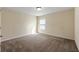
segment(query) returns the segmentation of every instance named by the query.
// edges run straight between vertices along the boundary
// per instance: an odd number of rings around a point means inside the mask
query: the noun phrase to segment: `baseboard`
[[[56,35],[51,34],[47,33],[43,33],[41,34],[45,34],[57,37],[67,39],[72,40],[74,39],[63,37]]]
[[[23,34],[25,35],[21,35],[8,38],[4,39],[1,40],[0,42],[1,42],[13,39],[18,38],[29,35],[31,34]],[[44,34],[51,35],[51,36],[55,36],[55,35],[50,34],[46,33],[42,33]],[[64,37],[56,36],[61,38],[65,38]],[[64,39],[68,39],[72,40],[73,39],[67,38]]]
[[[8,38],[2,39],[0,42],[1,42],[14,39],[17,38],[18,38],[29,35],[31,34],[23,34],[25,35],[21,35]]]

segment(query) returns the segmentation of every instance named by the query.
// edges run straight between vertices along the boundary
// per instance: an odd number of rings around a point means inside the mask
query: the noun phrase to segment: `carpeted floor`
[[[1,44],[0,46],[0,53],[1,51]]]
[[[1,43],[1,51],[4,52],[77,52],[78,51],[76,45],[75,46],[75,41],[73,40],[66,39],[52,36],[44,34],[34,34],[32,35],[33,34],[19,38],[14,39],[2,42]]]

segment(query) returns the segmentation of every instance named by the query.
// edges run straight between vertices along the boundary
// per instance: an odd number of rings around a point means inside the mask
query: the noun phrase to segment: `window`
[[[45,27],[46,23],[45,19],[41,19],[43,20],[40,20],[40,30],[45,30]]]

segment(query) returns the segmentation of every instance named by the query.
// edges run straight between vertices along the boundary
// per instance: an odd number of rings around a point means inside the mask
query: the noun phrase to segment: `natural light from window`
[[[47,20],[44,19],[40,20],[40,30],[45,30],[46,21]]]

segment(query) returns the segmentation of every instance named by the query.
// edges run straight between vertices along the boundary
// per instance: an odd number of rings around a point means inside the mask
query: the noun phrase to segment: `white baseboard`
[[[47,33],[42,33],[45,34],[58,37],[68,39],[73,40],[73,39],[65,37],[59,35],[55,35]]]
[[[21,35],[8,38],[3,39],[2,38],[0,42],[1,42],[14,39],[17,38],[18,38],[29,35],[31,34],[23,34],[25,35]]]
[[[1,42],[13,39],[18,38],[25,36],[32,34],[30,33],[28,34],[27,34],[16,36],[8,38],[2,39],[1,39],[0,43]],[[44,33],[42,34],[46,34],[54,36],[56,35],[53,35],[48,33]],[[61,36],[56,36],[58,37],[59,37]],[[60,37],[63,38],[65,37]],[[69,39],[71,38],[66,38]]]

